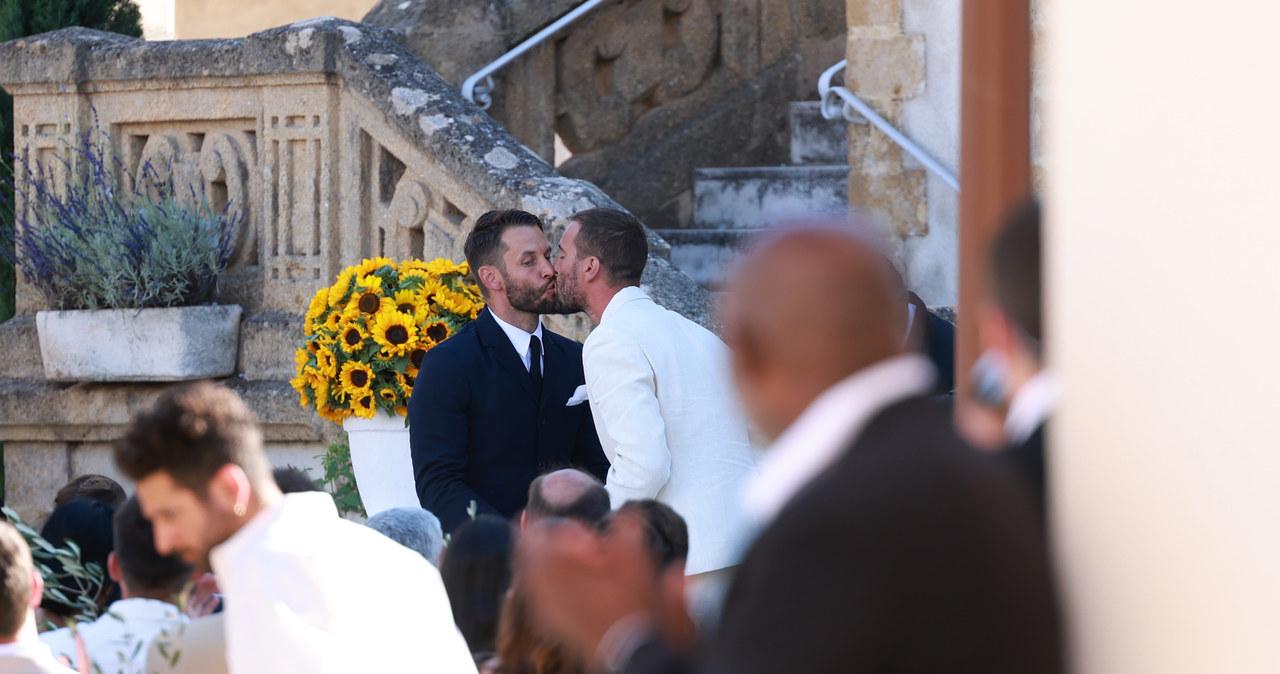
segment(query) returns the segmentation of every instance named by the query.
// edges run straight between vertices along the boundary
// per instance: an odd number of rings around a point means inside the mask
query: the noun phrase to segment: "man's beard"
[[[556,313],[557,299],[557,294],[546,295],[547,289],[553,285],[555,281],[550,281],[541,286],[525,285],[515,283],[503,272],[504,282],[507,288],[507,300],[513,308],[520,311],[537,314]]]
[[[556,275],[556,291],[554,313],[567,315],[579,312],[585,309],[580,287],[573,276]],[[570,272],[576,272],[575,268]]]

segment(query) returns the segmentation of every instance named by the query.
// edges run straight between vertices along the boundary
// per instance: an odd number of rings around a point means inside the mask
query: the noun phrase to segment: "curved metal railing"
[[[835,119],[840,117],[850,122],[862,121],[854,116],[855,112],[882,132],[922,164],[958,192],[960,187],[957,176],[928,154],[923,148],[907,137],[848,89],[842,86],[833,86],[831,81],[837,73],[845,69],[848,60],[843,60],[824,71],[819,80],[819,92],[821,96],[821,110],[825,119]]]
[[[492,78],[492,74],[544,41],[560,30],[605,1],[606,0],[587,0],[554,22],[521,43],[497,59],[482,68],[465,80],[462,86],[462,96],[478,105],[482,110],[487,110],[492,103],[491,93],[495,86]]]

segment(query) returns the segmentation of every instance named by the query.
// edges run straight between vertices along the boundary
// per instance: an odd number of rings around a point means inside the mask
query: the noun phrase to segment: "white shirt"
[[[0,644],[0,672],[22,671],[26,672],[35,670],[44,672],[48,674],[77,674],[76,670],[69,669],[56,661],[48,646],[41,642],[27,641],[16,641],[10,643]]]
[[[339,518],[331,497],[322,491],[284,495],[283,502],[257,514],[236,533],[211,551],[210,560],[224,594],[228,665],[230,674],[296,672],[308,674],[421,671],[474,674],[476,670],[465,642],[454,624],[449,601],[437,570],[421,556],[373,530]]]
[[[174,635],[186,619],[175,605],[158,600],[142,598],[130,598],[113,602],[99,618],[91,623],[78,625],[78,631],[82,636],[89,659],[96,671],[102,674],[144,674],[147,644],[162,632]],[[74,666],[78,665],[75,643],[70,628],[62,628],[41,634],[39,639],[49,646],[55,656],[66,655]]]
[[[508,337],[527,370],[530,370],[531,356],[531,337],[537,336],[542,346],[539,356],[545,355],[545,341],[543,337],[541,318],[539,317],[534,332],[530,333],[506,322],[490,310],[491,314],[499,326]],[[545,375],[544,358],[540,356],[540,371]]]
[[[1046,421],[1057,404],[1060,390],[1057,379],[1046,370],[1042,370],[1026,381],[1010,401],[1004,424],[1005,438],[1010,445],[1019,445],[1026,441]]]
[[[761,459],[759,475],[747,485],[745,507],[758,525],[765,526],[806,485],[833,464],[872,418],[883,409],[908,397],[928,392],[935,378],[932,363],[922,355],[911,353],[889,358],[862,369],[824,391],[778,437]]]

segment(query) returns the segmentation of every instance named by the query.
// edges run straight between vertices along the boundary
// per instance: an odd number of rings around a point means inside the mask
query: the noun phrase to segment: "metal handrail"
[[[560,18],[500,57],[482,68],[465,80],[462,86],[462,96],[479,106],[483,110],[487,110],[492,103],[491,93],[495,86],[491,75],[597,6],[606,0],[587,0]]]
[[[842,86],[832,86],[831,81],[836,74],[845,69],[848,60],[843,60],[824,71],[819,80],[819,89],[823,118],[830,119],[841,117],[850,122],[861,121],[852,116],[855,111],[885,134],[892,140],[955,190],[959,191],[960,185],[956,175],[926,153],[924,149],[907,137],[848,89]]]

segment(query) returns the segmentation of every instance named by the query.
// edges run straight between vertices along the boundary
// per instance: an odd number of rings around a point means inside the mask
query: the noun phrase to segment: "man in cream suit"
[[[611,464],[605,484],[615,508],[629,500],[656,499],[677,511],[689,524],[690,550],[687,567],[690,610],[700,621],[714,620],[730,569],[739,562],[749,529],[740,505],[743,482],[756,473],[755,456],[728,372],[730,351],[720,339],[701,326],[656,304],[639,286],[648,252],[645,232],[636,217],[617,209],[595,208],[575,214],[560,241],[560,257],[556,260],[557,288],[561,312],[585,311],[597,326],[584,343],[583,362],[591,410],[602,447]]]

